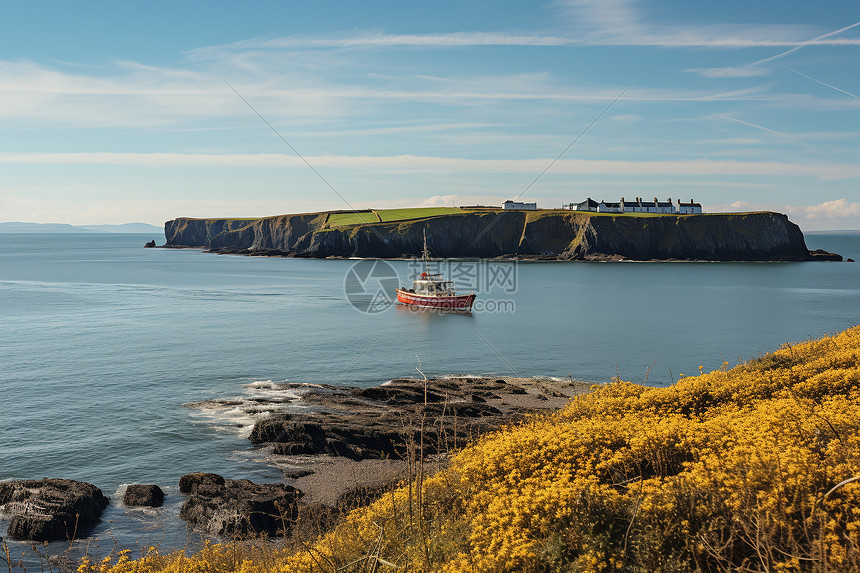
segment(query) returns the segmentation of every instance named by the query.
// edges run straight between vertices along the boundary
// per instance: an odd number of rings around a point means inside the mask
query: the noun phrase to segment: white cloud
[[[860,216],[860,203],[850,202],[843,198],[833,200],[810,206],[788,206],[787,209],[790,213],[799,215],[811,220],[816,219],[843,219],[853,217]]]
[[[450,194],[452,195],[437,195],[429,197],[421,202],[420,206],[425,207],[440,207],[445,206],[460,205],[462,204],[461,199],[458,195]]]

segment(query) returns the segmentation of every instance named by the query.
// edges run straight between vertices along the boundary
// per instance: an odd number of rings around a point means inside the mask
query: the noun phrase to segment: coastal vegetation
[[[226,572],[259,573],[303,571],[597,571],[860,571],[860,326],[837,334],[783,348],[731,368],[727,362],[717,371],[684,376],[670,387],[655,388],[618,380],[594,386],[590,393],[573,398],[565,408],[550,414],[536,415],[483,436],[469,446],[451,454],[441,471],[424,477],[419,448],[411,478],[367,506],[353,510],[315,539],[213,544],[194,554],[149,550],[134,560],[127,551],[101,560],[83,560],[79,573]]]

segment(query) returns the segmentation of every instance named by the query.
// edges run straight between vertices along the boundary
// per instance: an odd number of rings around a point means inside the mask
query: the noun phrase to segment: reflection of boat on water
[[[431,273],[429,266],[429,255],[425,229],[424,236],[424,250],[423,254],[425,267],[419,278],[413,281],[413,287],[408,289],[404,287],[396,289],[397,300],[401,303],[410,306],[446,310],[470,312],[476,296],[473,292],[464,296],[456,294],[454,282],[445,279],[441,273]]]

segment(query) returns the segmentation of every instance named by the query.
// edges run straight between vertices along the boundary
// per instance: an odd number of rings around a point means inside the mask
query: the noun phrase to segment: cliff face
[[[389,258],[420,255],[423,248],[423,230],[427,230],[428,242],[433,254],[442,257],[520,257],[568,260],[666,260],[759,261],[811,259],[801,231],[785,215],[771,212],[674,216],[613,216],[574,212],[494,212],[454,214],[400,222],[325,228],[326,214],[289,215],[250,220],[176,219],[165,223],[166,246],[207,248],[217,252],[308,257],[370,257]]]

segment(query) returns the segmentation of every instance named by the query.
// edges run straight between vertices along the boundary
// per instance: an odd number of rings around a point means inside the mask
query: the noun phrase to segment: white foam
[[[243,384],[242,387],[247,388],[261,388],[274,389],[279,387],[283,384],[273,382],[272,380],[262,380],[258,381],[255,381],[247,384]]]
[[[304,409],[308,406],[301,403],[301,395],[316,385],[300,385],[284,382],[275,382],[271,380],[258,380],[242,385],[243,392],[241,396],[190,402],[182,405],[191,410],[192,417],[209,425],[217,431],[234,433],[244,438],[249,436],[257,420],[270,416],[272,413],[289,409]]]

